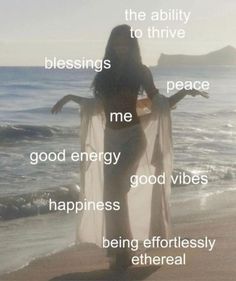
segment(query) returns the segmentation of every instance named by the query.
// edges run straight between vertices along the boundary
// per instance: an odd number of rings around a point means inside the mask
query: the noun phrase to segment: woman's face
[[[128,36],[122,36],[120,35],[116,37],[113,42],[113,49],[119,59],[123,59],[127,57],[129,51],[130,45],[130,38],[126,37]]]

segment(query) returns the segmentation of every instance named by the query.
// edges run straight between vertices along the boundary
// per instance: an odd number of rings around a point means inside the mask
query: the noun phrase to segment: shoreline
[[[182,266],[140,266],[142,265],[133,266],[125,273],[127,280],[159,280],[157,279],[173,281],[173,275],[175,281],[206,280],[228,281],[233,280],[236,273],[236,268],[234,262],[234,254],[236,250],[236,235],[235,214],[229,214],[220,218],[209,219],[209,221],[195,223],[180,223],[174,225],[174,236],[178,236],[192,238],[199,238],[207,236],[216,239],[215,249],[210,253],[205,249],[189,249],[185,250],[181,249],[152,249],[148,251],[150,255],[175,255],[186,253],[186,265]],[[61,251],[33,260],[26,266],[10,273],[4,274],[0,276],[0,281],[19,281],[31,280],[35,281],[90,280],[119,280],[117,273],[108,270],[108,261],[106,257],[105,250],[90,244],[72,245]]]
[[[0,277],[6,275],[14,273],[23,269],[29,266],[33,263],[38,261],[39,260],[49,257],[54,255],[65,251],[76,246],[74,242],[73,244],[71,244],[62,249],[56,249],[46,254],[43,254],[40,256],[35,257],[28,261],[24,264],[13,269],[5,272],[0,273]]]

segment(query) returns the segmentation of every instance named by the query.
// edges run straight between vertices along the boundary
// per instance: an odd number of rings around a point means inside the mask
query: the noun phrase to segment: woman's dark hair
[[[94,91],[94,95],[97,97],[107,97],[119,93],[120,90],[127,89],[137,92],[140,88],[141,84],[141,68],[142,62],[138,43],[137,38],[133,36],[131,38],[131,33],[130,26],[126,25],[119,25],[114,28],[111,32],[105,51],[104,60],[110,60],[111,66],[108,70],[103,68],[101,72],[97,73],[92,84],[92,87]],[[113,48],[115,39],[120,36],[128,40],[128,51],[127,58],[122,68],[117,71],[117,67],[119,60]]]

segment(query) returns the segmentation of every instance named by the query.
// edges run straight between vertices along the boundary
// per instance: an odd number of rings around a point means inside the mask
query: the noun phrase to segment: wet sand
[[[189,238],[201,238],[207,236],[212,239],[216,239],[216,245],[211,253],[206,249],[192,249],[150,250],[149,255],[168,255],[170,254],[174,256],[186,253],[186,265],[176,266],[177,265],[149,266],[132,266],[126,272],[120,273],[108,270],[109,263],[105,255],[105,250],[96,247],[92,245],[86,244],[79,246],[73,246],[63,251],[46,257],[40,258],[32,262],[27,266],[21,269],[11,273],[0,276],[0,281],[34,281],[95,280],[136,280],[191,281],[226,281],[235,280],[236,272],[236,215],[231,214],[223,217],[210,219],[206,222],[190,224],[181,223],[174,226],[174,235]]]

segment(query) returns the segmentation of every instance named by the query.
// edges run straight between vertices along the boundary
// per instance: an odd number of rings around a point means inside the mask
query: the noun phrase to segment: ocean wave
[[[182,175],[184,174],[188,176],[193,177],[194,175],[198,175],[200,177],[204,175],[205,176],[206,175],[209,183],[224,181],[230,181],[235,179],[236,177],[236,169],[231,168],[219,169],[215,168],[217,167],[211,167],[213,168],[209,168],[206,170],[197,170],[191,169],[193,170],[187,169],[174,169],[172,176],[175,177],[181,174]],[[175,184],[173,183],[172,182],[172,187],[177,187],[190,185],[188,184],[184,184],[178,179]],[[198,184],[198,186],[201,186],[201,184]]]
[[[30,193],[19,195],[4,197],[0,198],[0,220],[5,220],[16,219],[16,218],[32,216],[46,214],[52,212],[49,208],[49,199],[57,202],[60,201],[73,201],[78,200],[78,190],[77,186],[69,186],[67,187],[61,187],[54,189],[56,190],[41,191],[34,193]]]
[[[41,107],[37,108],[33,108],[25,110],[19,110],[12,112],[15,113],[35,113],[46,114],[44,113],[48,114],[51,114],[51,107]],[[78,109],[74,108],[66,107],[68,108],[63,108],[63,114],[71,114],[78,113]]]
[[[73,127],[58,127],[60,126],[53,127],[47,126],[25,125],[1,125],[0,128],[0,145],[4,145],[12,144],[20,142],[25,142],[43,140],[49,140],[53,138],[54,137],[74,137],[78,138],[79,136],[79,126]]]
[[[12,83],[10,84],[9,84],[3,86],[11,90],[17,89],[15,90],[39,90],[47,88],[42,84],[24,83]]]
[[[235,118],[236,113],[236,109],[231,109],[233,110],[227,110],[229,111],[224,110],[220,110],[210,114],[211,115],[215,117],[224,117],[222,116],[227,117],[229,118],[230,117]]]
[[[0,127],[0,144],[8,143],[12,143],[25,140],[35,140],[48,138],[52,137],[57,131],[58,133],[58,129],[56,128],[46,126],[26,125],[3,125],[1,126]]]
[[[62,201],[66,202],[79,200],[79,192],[80,190],[78,185],[75,184],[71,185],[63,186],[53,189],[41,190],[41,191],[10,196],[0,197],[0,220],[16,219],[21,217],[25,217],[39,215],[47,214],[52,212],[49,208],[49,199],[57,202]],[[230,169],[220,170],[213,167],[206,170],[186,169],[175,169],[173,173],[173,177],[184,174],[191,177],[197,174],[200,178],[203,175],[207,175],[208,181],[209,184],[214,183],[219,184],[219,182],[221,186],[226,186],[225,191],[229,190],[226,185],[236,179],[236,169]],[[178,188],[184,187],[187,189],[193,187],[193,184],[184,183],[180,178],[176,180],[175,185],[172,181],[172,188],[178,192]],[[199,190],[203,188],[207,190],[208,188],[208,184],[200,184],[194,184],[194,188]],[[214,194],[218,192],[217,187],[214,191]]]

